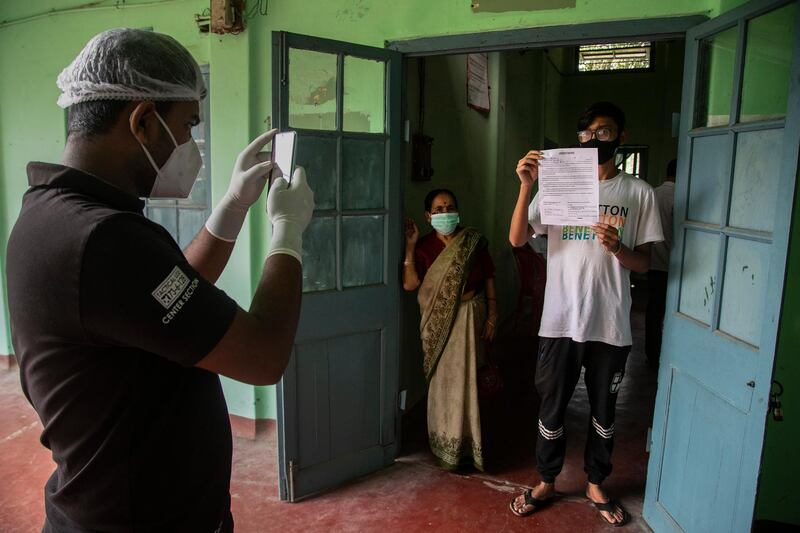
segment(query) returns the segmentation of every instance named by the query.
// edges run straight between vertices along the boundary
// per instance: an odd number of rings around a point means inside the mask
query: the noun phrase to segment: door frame
[[[398,51],[407,57],[442,55],[452,55],[472,53],[568,46],[593,43],[608,43],[635,40],[660,41],[685,38],[686,32],[691,28],[710,19],[704,15],[652,18],[538,27],[449,35],[433,36],[400,40],[386,40],[385,48]]]
[[[680,39],[685,41],[688,30],[702,23],[715,19],[725,20],[736,15],[740,8],[734,8],[728,12],[712,17],[697,15],[586,23],[574,25],[562,25],[467,33],[454,35],[434,35],[410,39],[386,40],[385,47],[402,53],[404,57],[417,57],[547,48],[552,47],[574,46],[583,44],[623,42],[633,40],[643,40],[655,42]],[[777,269],[784,269],[781,288],[774,287],[772,291],[775,297],[783,298],[787,275],[787,250],[783,250],[783,262],[779,265],[771,265],[772,277]],[[407,80],[406,63],[404,60],[403,86],[403,118],[406,119]],[[775,330],[779,333],[783,315],[782,306],[775,320]],[[793,68],[797,68],[800,63],[800,50],[795,50],[793,58]],[[796,100],[787,102],[787,109],[800,108],[800,96]],[[796,88],[800,83],[800,78],[791,77],[791,88]],[[800,127],[787,121],[785,128],[787,132]],[[783,201],[794,203],[794,194],[786,195]],[[789,216],[787,229],[791,235],[793,217]],[[760,0],[765,4],[774,4],[773,0]],[[800,89],[789,94],[800,95]],[[786,164],[789,157],[785,156],[782,165]],[[682,102],[688,97],[682,92]],[[775,374],[773,364],[771,376]]]

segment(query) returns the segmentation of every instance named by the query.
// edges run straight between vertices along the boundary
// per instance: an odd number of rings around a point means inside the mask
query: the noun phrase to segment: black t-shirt
[[[12,338],[20,369],[23,390],[45,425],[40,441],[51,450],[57,468],[44,490],[48,525],[53,531],[214,531],[229,514],[232,441],[228,415],[218,376],[193,366],[217,345],[233,321],[238,305],[191,268],[179,247],[163,228],[142,216],[143,202],[98,179],[77,170],[58,165],[31,163],[28,168],[30,186],[8,244],[7,275]]]

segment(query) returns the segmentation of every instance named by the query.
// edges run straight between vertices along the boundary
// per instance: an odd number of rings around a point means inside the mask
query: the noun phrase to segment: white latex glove
[[[278,130],[274,129],[262,134],[250,143],[238,156],[233,169],[229,188],[206,222],[206,227],[209,233],[222,240],[230,242],[234,242],[238,236],[250,206],[258,200],[264,188],[273,165],[270,159],[270,153],[261,151],[267,143],[271,142]]]
[[[273,233],[268,256],[276,254],[285,254],[293,256],[302,263],[302,234],[312,218],[314,207],[314,194],[307,183],[305,172],[302,167],[297,167],[292,175],[291,186],[282,177],[275,180],[269,192],[267,203],[267,213],[273,225]]]

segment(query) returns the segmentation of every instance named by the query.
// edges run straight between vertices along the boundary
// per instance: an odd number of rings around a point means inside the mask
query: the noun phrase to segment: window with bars
[[[582,45],[578,47],[577,60],[577,72],[585,72],[633,71],[640,70],[650,70],[653,66],[653,47],[651,42],[629,42],[627,43],[617,43]]]
[[[618,148],[616,154],[616,167],[621,170],[639,179],[647,180],[648,156],[649,147],[646,145],[623,145]]]
[[[201,169],[188,198],[184,199],[146,199],[145,215],[150,219],[162,225],[172,236],[182,249],[186,248],[202,228],[211,211],[210,132],[210,92],[201,103],[201,112],[202,122],[192,129],[192,135],[199,148],[203,162]],[[210,87],[209,80],[209,70],[207,65],[202,65],[201,70],[207,87]]]

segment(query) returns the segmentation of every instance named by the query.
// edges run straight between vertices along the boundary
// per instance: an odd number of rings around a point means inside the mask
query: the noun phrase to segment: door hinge
[[[295,476],[298,469],[297,465],[293,459],[288,461],[287,474],[287,480],[288,488],[289,502],[294,502],[295,498]]]

